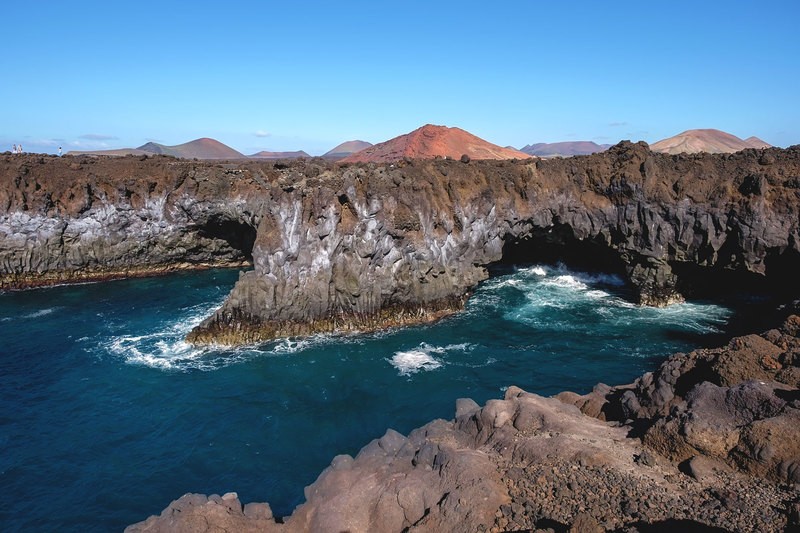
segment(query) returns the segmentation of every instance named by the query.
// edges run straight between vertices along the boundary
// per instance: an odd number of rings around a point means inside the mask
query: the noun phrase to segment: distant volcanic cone
[[[514,149],[504,148],[486,141],[459,128],[433,125],[429,124],[411,132],[362,150],[342,159],[343,162],[390,162],[400,160],[404,158],[421,159],[432,159],[438,157],[449,157],[458,160],[463,154],[472,159],[529,159],[529,155]]]
[[[731,153],[750,148],[763,148],[772,146],[754,136],[743,140],[731,134],[715,129],[695,129],[685,131],[672,137],[659,141],[649,146],[652,151],[672,154],[685,153],[697,153],[701,152],[712,153]]]

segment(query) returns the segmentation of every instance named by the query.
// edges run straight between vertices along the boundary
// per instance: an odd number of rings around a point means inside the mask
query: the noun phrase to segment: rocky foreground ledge
[[[229,531],[260,532],[539,531],[603,532],[608,531],[725,531],[782,532],[800,529],[800,317],[792,314],[779,329],[733,339],[726,347],[674,354],[654,372],[643,375],[631,385],[612,387],[600,384],[586,396],[566,392],[550,399],[509,387],[503,400],[490,400],[482,408],[469,399],[457,400],[454,420],[435,420],[405,436],[391,430],[362,449],[355,458],[339,455],[305,492],[306,501],[289,517],[277,521],[267,503],[241,503],[235,493],[207,496],[190,493],[173,502],[160,514],[125,529],[128,533]]]

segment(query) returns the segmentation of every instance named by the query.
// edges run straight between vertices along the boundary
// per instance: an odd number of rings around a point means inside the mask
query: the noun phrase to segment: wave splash
[[[211,306],[201,305],[182,310],[177,318],[156,325],[151,331],[144,333],[125,333],[108,336],[102,346],[105,352],[124,359],[129,364],[142,365],[165,370],[187,370],[192,369],[209,370],[219,367],[217,357],[205,357],[217,351],[210,347],[197,347],[185,342],[184,338],[188,332],[218,307],[218,303]]]
[[[145,366],[167,371],[211,371],[264,356],[285,356],[299,353],[314,347],[333,342],[334,335],[317,335],[305,338],[286,338],[261,345],[249,345],[234,347],[214,345],[196,346],[184,341],[186,335],[222,305],[220,301],[212,304],[202,304],[181,310],[176,318],[156,324],[149,332],[113,334],[107,337],[100,344],[101,352],[122,358],[128,364]],[[90,352],[94,352],[98,349],[96,344],[85,349]],[[92,338],[80,339],[92,344]]]
[[[640,306],[632,303],[625,297],[626,283],[620,276],[571,271],[560,265],[556,267],[537,265],[532,267],[519,269],[513,274],[492,279],[485,283],[474,299],[477,314],[483,313],[486,307],[493,307],[501,313],[505,319],[539,329],[557,331],[573,331],[587,334],[659,324],[664,327],[703,333],[718,333],[731,316],[731,309],[717,305],[702,303],[681,303],[662,308]]]
[[[441,367],[445,364],[444,360],[441,356],[451,351],[459,351],[464,352],[471,349],[471,345],[467,343],[457,344],[453,344],[445,346],[433,346],[423,342],[416,348],[405,351],[398,351],[387,361],[398,370],[400,375],[405,376],[409,376],[423,370],[428,371],[437,369]]]
[[[716,305],[697,303],[676,304],[665,308],[652,308],[635,305],[626,299],[626,283],[618,276],[570,271],[562,266],[535,265],[529,268],[521,268],[512,274],[490,279],[478,288],[458,320],[468,325],[473,320],[483,321],[501,319],[498,326],[502,331],[502,321],[522,327],[522,331],[597,337],[604,335],[617,337],[659,327],[700,334],[719,332],[732,313],[729,309]],[[239,347],[207,346],[198,347],[184,342],[185,335],[220,306],[221,300],[183,308],[169,319],[158,322],[143,320],[136,324],[109,325],[105,335],[80,340],[86,343],[88,352],[99,352],[123,359],[126,363],[170,371],[213,370],[265,356],[284,356],[316,352],[327,345],[360,344],[395,336],[395,331],[380,332],[365,336],[320,335],[301,338],[288,338],[265,344]],[[384,359],[403,377],[436,370],[446,365],[461,366],[465,360],[457,354],[472,351],[483,343],[471,341],[460,344],[434,341],[427,337],[422,343],[418,336],[412,346],[388,348],[393,355]],[[469,331],[459,335],[464,340],[471,339]],[[533,340],[517,339],[524,344]],[[494,355],[488,350],[487,358]]]

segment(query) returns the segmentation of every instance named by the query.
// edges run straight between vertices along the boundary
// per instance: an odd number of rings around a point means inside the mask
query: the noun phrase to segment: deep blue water
[[[337,453],[354,453],[389,427],[404,433],[437,417],[452,418],[456,398],[469,396],[480,403],[500,397],[508,384],[546,395],[565,390],[588,392],[596,382],[623,383],[656,366],[668,353],[693,348],[702,336],[722,329],[731,311],[714,305],[684,304],[664,309],[642,308],[627,303],[620,281],[612,277],[575,273],[552,267],[531,267],[489,280],[478,289],[462,313],[431,325],[349,337],[325,336],[282,341],[241,349],[194,349],[181,341],[186,332],[221,303],[238,276],[238,271],[218,270],[157,278],[53,288],[0,295],[0,485],[5,493],[0,508],[0,528],[4,531],[112,531],[160,512],[169,502],[187,492],[219,493],[236,490],[243,501],[269,501],[277,515],[287,515],[303,498],[303,487],[311,483]]]

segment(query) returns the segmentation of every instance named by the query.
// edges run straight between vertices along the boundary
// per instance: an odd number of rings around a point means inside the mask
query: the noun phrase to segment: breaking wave
[[[449,352],[456,351],[464,352],[470,350],[471,345],[467,343],[457,344],[453,344],[445,346],[433,346],[423,342],[416,348],[409,350],[396,352],[389,361],[399,372],[400,375],[407,376],[414,374],[423,370],[428,371],[437,369],[443,366],[445,363],[443,356]]]
[[[628,301],[630,294],[623,279],[615,275],[573,272],[562,266],[555,267],[539,265],[521,269],[514,273],[489,280],[476,293],[471,311],[480,316],[492,308],[506,319],[541,330],[582,332],[592,336],[620,329],[659,324],[664,327],[703,333],[716,333],[725,325],[731,314],[728,308],[708,303],[681,303],[662,308],[639,306]]]
[[[459,356],[480,347],[482,342],[471,337],[471,321],[500,320],[527,328],[531,332],[600,337],[604,335],[635,334],[637,329],[658,327],[699,334],[714,333],[724,326],[731,313],[727,308],[710,304],[686,303],[660,308],[638,306],[630,302],[624,280],[614,275],[577,272],[558,266],[537,265],[519,269],[511,274],[490,279],[479,287],[468,303],[465,313],[456,318],[464,343],[437,342],[439,333],[429,330],[433,338],[426,336],[404,347],[391,340],[399,331],[389,330],[368,335],[343,336],[327,335],[283,339],[269,343],[234,348],[219,346],[194,346],[184,341],[188,332],[221,305],[221,300],[188,307],[180,310],[170,319],[138,326],[122,325],[125,331],[112,331],[108,335],[80,340],[87,344],[87,351],[96,352],[98,342],[103,352],[122,359],[127,363],[171,371],[212,370],[264,356],[291,356],[308,352],[313,363],[329,347],[364,345],[375,349],[385,342],[391,356],[375,354],[383,358],[404,377],[448,366],[481,366],[496,361],[491,351],[485,353],[480,362],[474,357],[469,361]],[[55,307],[35,312],[45,314],[55,312]]]

